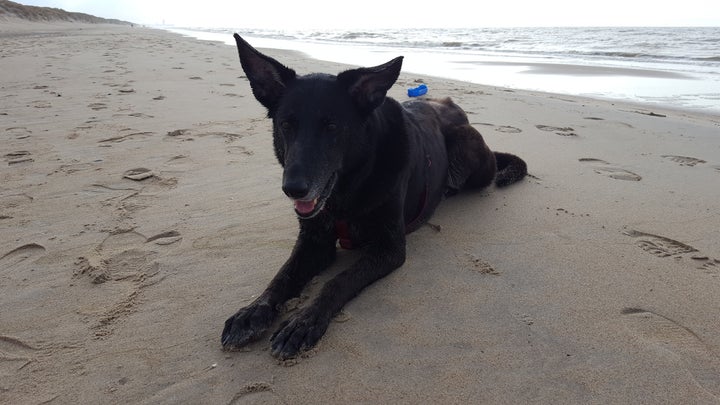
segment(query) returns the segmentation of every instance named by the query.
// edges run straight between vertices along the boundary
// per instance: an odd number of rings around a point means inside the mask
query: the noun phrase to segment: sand
[[[144,403],[148,404],[489,403],[719,403],[720,394],[720,118],[682,111],[490,87],[404,73],[390,94],[398,99],[421,78],[434,96],[453,96],[493,148],[525,157],[532,175],[518,185],[458,196],[443,203],[429,225],[408,237],[408,262],[349,303],[313,352],[293,362],[279,363],[269,354],[266,338],[241,352],[222,352],[219,339],[224,319],[259,294],[289,254],[298,230],[290,202],[280,191],[281,171],[272,153],[269,121],[251,93],[233,47],[137,27],[3,22],[0,26],[0,324],[0,404]],[[266,51],[302,73],[341,71],[344,66],[309,59],[293,51]],[[321,277],[288,310],[304,305],[328,276]],[[342,251],[334,271],[351,261],[356,253]]]

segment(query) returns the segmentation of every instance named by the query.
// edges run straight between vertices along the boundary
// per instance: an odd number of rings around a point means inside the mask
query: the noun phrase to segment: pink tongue
[[[316,204],[316,201],[307,201],[295,200],[295,210],[299,213],[303,215],[306,215],[312,213],[315,208]]]

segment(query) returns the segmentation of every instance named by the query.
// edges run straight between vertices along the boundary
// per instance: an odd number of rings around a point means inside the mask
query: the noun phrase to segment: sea
[[[360,66],[376,66],[400,55],[404,56],[403,70],[418,76],[435,76],[512,89],[521,89],[624,101],[703,112],[720,116],[720,27],[610,27],[414,29],[330,30],[281,30],[230,28],[157,27],[203,40],[221,41],[234,46],[233,32],[237,32],[255,47],[285,49],[300,51],[312,58]]]

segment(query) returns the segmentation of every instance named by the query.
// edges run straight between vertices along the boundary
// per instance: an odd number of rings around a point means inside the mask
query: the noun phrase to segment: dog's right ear
[[[285,90],[288,84],[296,78],[296,72],[280,63],[274,59],[259,52],[237,34],[236,32],[233,37],[235,38],[242,67],[246,74],[251,86],[255,98],[264,106],[268,109],[268,114],[272,117]]]

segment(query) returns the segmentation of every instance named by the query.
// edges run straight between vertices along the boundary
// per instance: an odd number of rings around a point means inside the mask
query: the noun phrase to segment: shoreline
[[[26,24],[22,32],[43,31],[42,35],[0,35],[3,150],[0,159],[0,306],[0,366],[0,403],[399,403],[628,403],[640,398],[649,403],[715,403],[720,397],[720,335],[717,323],[720,289],[720,189],[713,187],[720,175],[720,123],[716,116],[565,95],[507,89],[404,72],[388,94],[401,102],[421,78],[436,96],[450,96],[460,105],[493,150],[512,152],[526,160],[531,176],[515,186],[462,194],[442,202],[428,225],[408,236],[406,264],[353,299],[335,319],[315,350],[292,362],[278,364],[268,353],[267,335],[241,352],[222,352],[219,338],[225,318],[258,296],[291,252],[298,229],[292,206],[280,189],[282,172],[273,153],[270,121],[252,94],[233,47],[153,29],[63,24],[61,35],[49,35],[45,25]],[[338,72],[346,66],[309,58],[298,52],[268,49],[266,53],[300,72]],[[306,304],[327,274],[282,310],[282,318]],[[354,252],[339,251],[334,272],[355,260]]]
[[[417,48],[400,48],[352,44],[312,42],[305,40],[282,40],[249,35],[247,39],[262,48],[297,50],[306,54],[311,58],[361,66],[371,66],[401,54],[406,55],[403,71],[489,86],[510,88],[518,90],[547,92],[625,102],[640,103],[667,108],[676,108],[703,112],[710,115],[720,115],[720,104],[712,94],[720,94],[720,84],[717,80],[709,81],[707,74],[700,76],[698,72],[680,72],[655,64],[644,67],[617,61],[610,63],[606,61],[596,66],[589,60],[570,60],[559,62],[555,59],[546,59],[535,57],[504,56],[478,53],[455,52]],[[215,41],[234,46],[231,34],[191,29],[162,27],[161,29],[202,40]]]

